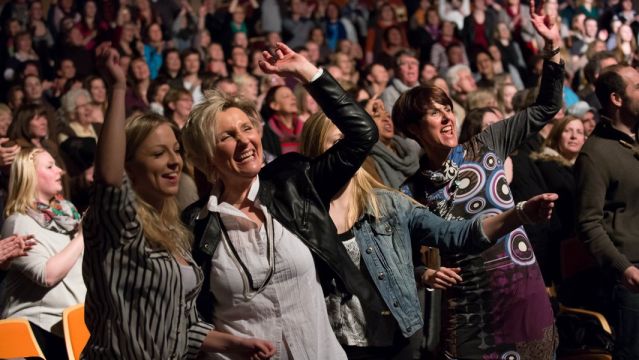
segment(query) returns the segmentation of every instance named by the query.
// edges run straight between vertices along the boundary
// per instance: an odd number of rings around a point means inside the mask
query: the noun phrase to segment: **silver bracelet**
[[[522,223],[523,224],[531,224],[535,223],[530,218],[524,211],[524,207],[527,201],[522,201],[518,203],[517,202],[516,208],[515,206],[517,216]]]

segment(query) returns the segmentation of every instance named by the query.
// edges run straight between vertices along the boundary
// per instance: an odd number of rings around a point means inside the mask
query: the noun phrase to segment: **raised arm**
[[[111,48],[109,43],[104,43],[95,50],[105,77],[110,85],[109,107],[107,113],[97,145],[97,149],[95,170],[94,174],[96,181],[102,181],[108,185],[117,186],[121,185],[124,173],[124,167],[126,146],[125,133],[125,107],[126,79],[124,71],[119,63],[119,56],[116,50]]]
[[[325,113],[344,135],[343,139],[326,152],[312,161],[309,171],[309,176],[321,198],[328,204],[333,197],[352,177],[359,168],[378,139],[378,131],[371,117],[346,93],[332,76],[326,72],[320,74],[318,69],[302,56],[295,53],[282,43],[278,43],[277,59],[268,52],[264,52],[265,61],[261,61],[260,65],[265,73],[275,73],[281,75],[293,75],[306,85],[309,92],[317,102]]]
[[[534,1],[530,0],[530,15],[532,24],[536,31],[544,39],[545,44],[542,54],[544,61],[538,97],[533,105],[518,112],[512,117],[489,127],[478,136],[481,141],[494,150],[503,158],[507,156],[532,134],[536,133],[552,119],[561,108],[563,104],[563,92],[564,72],[563,63],[559,54],[560,41],[559,24],[555,24],[553,19],[547,16],[536,13]]]

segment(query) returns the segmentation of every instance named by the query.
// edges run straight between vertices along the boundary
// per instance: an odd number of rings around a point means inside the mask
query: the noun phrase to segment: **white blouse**
[[[221,240],[212,258],[211,279],[211,288],[215,297],[214,325],[218,330],[245,337],[254,337],[272,341],[277,350],[275,358],[282,359],[347,359],[330,326],[323,295],[316,272],[311,252],[300,239],[286,229],[277,221],[273,219],[274,255],[274,273],[268,285],[259,293],[246,288],[243,270],[236,260],[226,239]],[[210,197],[207,207],[209,211],[219,212],[232,244],[253,279],[255,286],[261,286],[268,275],[270,267],[267,252],[267,232],[264,227],[272,220],[267,210],[256,198],[259,187],[259,178],[252,184],[248,198],[261,208],[267,220],[264,225],[258,225],[239,210],[227,203],[218,204],[218,198],[215,194]],[[209,359],[231,359],[236,358],[218,354],[210,354]]]

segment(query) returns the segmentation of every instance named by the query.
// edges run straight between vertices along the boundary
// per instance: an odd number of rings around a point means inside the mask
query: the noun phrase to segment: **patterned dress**
[[[532,248],[524,230],[520,227],[498,240],[495,245],[478,254],[442,254],[442,265],[448,267],[460,267],[463,282],[444,292],[444,322],[442,326],[445,354],[452,359],[500,359],[507,360],[530,359],[551,359],[555,345],[554,319],[542,277]],[[418,200],[428,206],[430,210],[446,219],[473,219],[478,217],[495,215],[513,207],[514,202],[504,174],[502,158],[482,144],[478,143],[479,152],[470,151],[465,147],[472,146],[472,140],[466,144],[460,145],[453,150],[449,159],[458,166],[456,178],[437,190],[430,186],[429,181],[421,172],[412,179],[421,180],[403,189]]]
[[[462,282],[445,291],[442,329],[443,351],[447,359],[508,360],[540,360],[553,359],[557,341],[553,313],[541,274],[532,248],[524,229],[520,227],[501,238],[491,247],[478,254],[456,253],[442,253],[442,266],[461,268]],[[425,205],[436,214],[447,219],[470,219],[498,214],[515,206],[503,169],[504,159],[530,135],[539,130],[561,107],[561,84],[563,77],[561,65],[545,62],[540,94],[536,104],[510,118],[491,126],[467,142],[454,147],[442,168],[434,172],[423,167],[402,186],[403,191]]]

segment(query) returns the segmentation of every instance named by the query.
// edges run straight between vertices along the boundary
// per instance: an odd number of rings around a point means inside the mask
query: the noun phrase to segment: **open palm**
[[[543,5],[541,8],[540,13],[537,13],[534,0],[530,0],[530,13],[531,21],[533,25],[536,30],[546,41],[551,41],[556,47],[559,43],[560,39],[559,25],[555,23],[557,19],[554,19],[545,14],[543,10]]]

